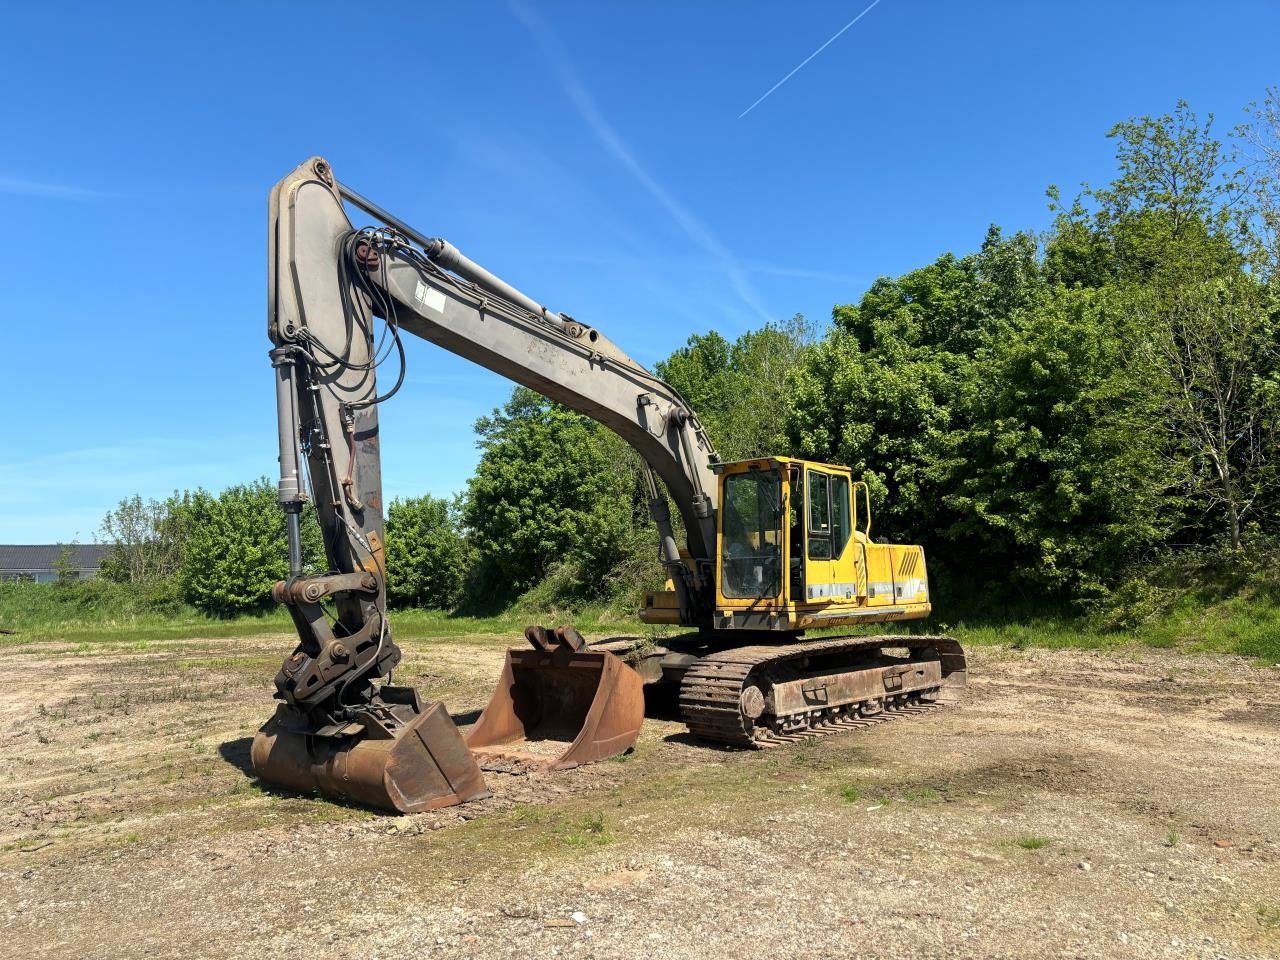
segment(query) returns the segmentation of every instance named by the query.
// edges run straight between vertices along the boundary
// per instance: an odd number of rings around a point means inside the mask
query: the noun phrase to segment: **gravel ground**
[[[429,814],[396,819],[317,799],[263,792],[246,772],[249,736],[270,710],[267,689],[288,637],[162,643],[143,649],[41,645],[0,648],[0,676],[10,694],[0,706],[0,914],[6,934],[0,956],[84,958],[305,955],[312,960],[354,957],[758,957],[766,952],[807,957],[1278,957],[1280,949],[1280,675],[1237,659],[1160,652],[971,650],[971,685],[964,703],[925,716],[763,753],[724,752],[690,743],[677,722],[649,720],[635,756],[555,775],[489,774],[492,799]],[[505,637],[468,637],[408,646],[405,678],[444,698],[460,717],[480,706],[499,670]]]

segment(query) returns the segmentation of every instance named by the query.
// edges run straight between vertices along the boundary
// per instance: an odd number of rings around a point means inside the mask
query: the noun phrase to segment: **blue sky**
[[[833,304],[856,300],[872,279],[977,246],[988,224],[1043,229],[1045,185],[1107,180],[1113,167],[1107,127],[1126,116],[1168,111],[1181,96],[1228,128],[1277,76],[1274,38],[1280,35],[1280,7],[1273,3],[940,2],[885,0],[743,118],[745,108],[867,6],[865,0],[784,4],[748,2],[350,4],[7,4],[0,36],[0,186],[3,370],[9,437],[0,456],[0,543],[93,539],[104,512],[126,495],[162,496],[181,487],[218,488],[275,471],[273,399],[264,320],[266,196],[274,181],[311,154],[328,156],[339,177],[429,235],[440,235],[537,299],[598,326],[642,362],[654,363],[694,333],[714,328],[730,336],[797,312],[824,319]],[[424,343],[411,343],[407,388],[383,409],[384,476],[390,496],[461,490],[476,460],[472,422],[508,397],[508,383]]]

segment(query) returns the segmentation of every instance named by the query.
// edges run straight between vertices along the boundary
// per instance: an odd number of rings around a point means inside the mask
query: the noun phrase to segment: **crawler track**
[[[897,718],[926,712],[939,704],[957,699],[965,681],[965,657],[957,640],[944,636],[879,636],[875,637],[833,637],[798,643],[738,647],[704,656],[686,671],[680,687],[680,712],[691,733],[700,738],[741,748],[760,749],[876,724]],[[763,702],[780,671],[800,680],[831,675],[832,667],[849,675],[868,671],[883,672],[883,664],[866,662],[886,648],[907,648],[911,656],[892,662],[900,665],[939,663],[940,681],[925,688],[898,693],[890,689],[854,702],[829,705],[820,702],[807,704],[804,709],[776,715],[763,711]],[[753,687],[761,691],[761,708],[754,718],[744,711],[744,692]],[[811,670],[811,661],[817,659],[825,666],[824,671]],[[749,702],[756,694],[747,692]]]

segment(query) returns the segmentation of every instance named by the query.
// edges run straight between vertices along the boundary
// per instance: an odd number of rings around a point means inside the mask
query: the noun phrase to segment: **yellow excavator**
[[[965,679],[964,651],[950,636],[805,635],[805,631],[925,618],[932,608],[922,547],[873,541],[869,490],[844,467],[780,456],[725,463],[680,393],[629,357],[595,327],[537,303],[438,238],[426,237],[338,181],[326,160],[313,157],[276,184],[269,200],[268,325],[277,398],[281,506],[286,517],[290,574],[272,593],[291,612],[300,640],[275,677],[277,710],[252,743],[252,762],[262,781],[292,789],[322,792],[400,813],[427,810],[488,795],[483,770],[525,766],[560,769],[622,753],[634,745],[643,722],[646,684],[674,693],[684,723],[701,740],[744,748],[765,748],[923,711],[956,696]],[[404,333],[421,337],[594,419],[626,440],[641,457],[667,584],[645,598],[641,621],[685,630],[658,642],[628,638],[589,643],[572,627],[526,629],[529,648],[509,650],[496,690],[465,739],[444,707],[389,679],[401,656],[387,614],[378,410],[404,383]],[[299,516],[309,500],[321,524],[328,570],[309,573],[303,564]],[[399,376],[383,393],[377,368],[395,358]],[[353,227],[349,208],[373,218],[373,226]]]

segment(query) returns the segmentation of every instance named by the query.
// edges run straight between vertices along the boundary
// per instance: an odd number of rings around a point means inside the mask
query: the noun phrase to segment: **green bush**
[[[394,500],[390,505],[386,520],[387,585],[389,601],[396,606],[451,610],[459,602],[470,563],[469,549],[459,529],[458,506],[442,499],[427,495],[420,497]]]
[[[462,517],[479,557],[471,591],[481,605],[511,598],[540,582],[554,566],[570,563],[590,573],[582,585],[585,594],[598,593],[605,574],[623,558],[634,516],[633,478],[620,467],[615,443],[592,421],[521,386],[502,409],[476,423],[482,456],[470,485]]]
[[[0,629],[15,631],[20,634],[35,628],[71,623],[128,622],[145,616],[176,617],[194,612],[185,605],[173,580],[157,580],[139,584],[119,583],[100,577],[91,579],[39,584],[32,582],[0,582]]]
[[[180,579],[183,596],[200,610],[212,616],[225,617],[262,610],[270,607],[270,586],[288,575],[288,554],[285,519],[278,505],[275,486],[263,478],[249,484],[230,487],[215,497],[199,491],[192,499],[190,527]]]

